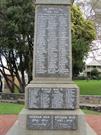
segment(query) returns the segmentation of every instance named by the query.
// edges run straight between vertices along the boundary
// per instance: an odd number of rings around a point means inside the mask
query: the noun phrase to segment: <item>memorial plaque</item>
[[[61,129],[59,130],[63,129],[74,130],[76,130],[78,126],[77,121],[77,116],[71,116],[73,115],[69,116],[54,116],[54,122],[53,126],[55,126],[52,128],[57,129]]]
[[[66,89],[65,92],[66,99],[65,97],[66,100],[64,101],[66,101],[65,106],[66,104],[66,108],[75,109],[77,105],[77,92],[75,88],[73,89],[72,87],[71,89]]]
[[[27,119],[27,128],[30,129],[37,129],[35,130],[40,129],[50,129],[51,125],[51,116],[47,116],[37,115],[29,115]]]
[[[40,97],[41,95],[41,101],[40,99],[41,104],[41,108],[50,108],[51,106],[51,88],[42,88],[41,93]]]
[[[28,101],[28,108],[31,109],[76,109],[77,105],[77,89],[69,88],[65,89],[67,88],[29,88],[28,93],[29,93],[28,96],[29,94]]]
[[[79,127],[78,126],[77,116],[73,115],[67,115],[69,116],[65,115],[60,116],[62,115],[55,115],[57,116],[53,115],[29,115],[27,118],[27,127],[28,129],[37,130],[75,130]]]
[[[55,89],[53,89],[52,98],[52,106],[51,107],[56,109],[57,108],[64,108],[65,103],[64,99],[65,100],[64,96],[64,92],[63,89],[61,90],[57,88]]]
[[[30,88],[30,89],[28,93],[28,104],[29,108],[40,108],[41,107],[40,100],[41,100],[40,97],[40,88],[34,88],[34,91],[33,88]]]
[[[67,6],[56,6],[42,5],[37,7],[37,14],[36,21],[37,23],[36,36],[35,53],[35,77],[70,77],[70,47],[69,28],[69,10]]]

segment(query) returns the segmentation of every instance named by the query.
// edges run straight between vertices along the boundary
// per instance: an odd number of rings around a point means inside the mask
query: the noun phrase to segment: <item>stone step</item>
[[[46,110],[48,111],[43,110],[39,111],[37,110],[32,111],[25,109],[23,109],[19,116],[18,120],[14,125],[9,131],[6,135],[48,135],[46,134],[51,135],[96,135],[96,134],[89,126],[86,122],[84,117],[84,113],[82,113],[82,111],[78,109],[75,111],[54,111]],[[48,130],[32,130],[30,129],[29,131],[28,126],[26,129],[27,124],[26,124],[28,117],[28,116],[37,115],[35,114],[43,116],[44,115],[58,115],[56,116],[63,115],[61,116],[65,115],[69,116],[73,115],[78,117],[77,122],[77,126],[78,128],[74,130],[70,130],[66,129],[61,130],[57,129],[59,130],[54,129],[56,130],[52,130],[46,129]],[[60,118],[61,120],[61,117]]]

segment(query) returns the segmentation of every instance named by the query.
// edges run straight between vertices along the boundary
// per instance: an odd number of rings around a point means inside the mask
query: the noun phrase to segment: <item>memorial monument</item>
[[[92,129],[85,123],[84,115],[79,108],[79,88],[73,83],[72,78],[72,71],[71,36],[71,6],[73,2],[72,0],[36,0],[35,2],[36,6],[35,11],[35,29],[34,48],[33,71],[33,81],[26,87],[25,94],[25,109],[23,109],[19,115],[18,121],[15,124],[7,134],[8,135],[96,135]]]

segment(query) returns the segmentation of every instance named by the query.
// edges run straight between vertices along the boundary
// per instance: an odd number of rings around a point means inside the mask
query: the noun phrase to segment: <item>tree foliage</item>
[[[98,79],[99,77],[99,73],[97,69],[96,68],[92,70],[91,73],[91,79]]]
[[[28,74],[29,81],[31,80],[32,72],[31,74],[32,68],[32,61],[33,51],[32,53],[33,47],[33,42],[34,18],[34,8],[32,2],[32,0],[7,0],[5,6],[6,7],[1,8],[2,18],[0,22],[1,27],[0,32],[0,59],[2,68],[1,72],[3,75],[11,91],[14,92],[14,89],[15,85],[18,89],[19,87],[19,92],[24,92],[25,84],[25,70]],[[11,87],[10,83],[11,85],[11,80],[8,79],[5,72],[5,69],[9,71],[11,76],[12,76],[13,84]],[[19,86],[17,87],[15,83],[14,85],[14,77],[15,75],[19,83],[20,87]],[[2,56],[6,59],[7,63],[7,67],[4,67],[2,59]]]
[[[84,58],[88,55],[88,52],[90,48],[90,46],[92,42],[95,38],[96,36],[95,29],[94,25],[92,21],[86,19],[83,15],[79,7],[75,5],[72,8],[72,46],[73,62],[73,75],[74,77],[78,75],[83,69],[85,64],[84,62]]]

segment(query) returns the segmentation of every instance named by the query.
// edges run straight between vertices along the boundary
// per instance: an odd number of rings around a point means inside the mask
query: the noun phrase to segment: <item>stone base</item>
[[[21,128],[19,128],[18,121],[16,121],[16,122],[13,126],[8,132],[6,135],[76,135],[74,131],[68,131],[70,132],[64,131],[52,131],[48,130],[44,131],[33,131],[25,130]],[[91,128],[91,126],[90,128],[88,124],[86,124],[86,128],[87,132],[85,135],[97,135]],[[77,135],[81,135],[83,134],[79,134]]]
[[[63,110],[65,111],[61,110],[62,111],[58,110],[60,111],[49,110],[45,111],[46,110],[38,110],[30,111],[32,110],[23,109],[19,116],[18,121],[16,121],[16,122],[12,128],[10,129],[6,135],[96,135],[96,134],[89,126],[85,121],[84,114],[79,109],[75,111],[71,111]],[[76,130],[28,130],[26,126],[26,123],[27,115],[37,115],[35,114],[40,115],[77,115],[78,117],[78,129]]]
[[[19,129],[18,121],[16,121],[16,122],[13,126],[8,132],[6,135],[77,135],[74,131],[52,131],[48,130],[44,131],[31,131],[20,128]],[[86,131],[87,131],[85,135],[97,135],[91,128],[87,123],[86,126]],[[78,135],[82,135],[83,134],[78,134]]]

